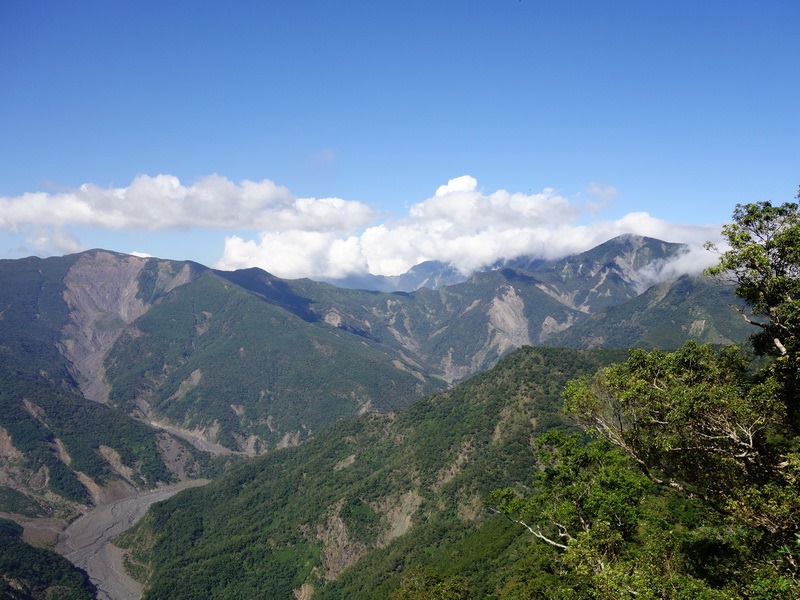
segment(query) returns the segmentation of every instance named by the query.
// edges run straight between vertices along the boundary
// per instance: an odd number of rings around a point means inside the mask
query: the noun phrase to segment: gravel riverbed
[[[127,574],[123,566],[124,552],[111,544],[111,539],[128,529],[141,519],[153,503],[166,500],[184,489],[206,484],[208,480],[192,480],[153,490],[138,492],[108,504],[97,506],[70,524],[59,536],[56,550],[78,567],[84,569],[98,589],[98,599],[103,600],[140,600],[143,590],[142,585]]]

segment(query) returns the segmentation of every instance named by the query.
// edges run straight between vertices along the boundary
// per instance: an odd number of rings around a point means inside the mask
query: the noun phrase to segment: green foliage
[[[788,412],[788,424],[796,434],[800,434],[800,207],[795,201],[773,206],[769,201],[736,206],[733,217],[734,222],[724,227],[723,233],[731,249],[721,253],[718,265],[706,271],[715,278],[732,280],[736,286],[736,295],[746,301],[754,318],[744,317],[763,331],[752,338],[758,351],[778,358],[770,365],[775,379],[782,387],[780,394]]]
[[[438,575],[431,569],[416,568],[405,574],[400,587],[390,595],[390,600],[470,600],[471,596],[468,584],[464,578],[459,576],[443,578]]]
[[[80,600],[95,598],[96,591],[86,574],[76,568],[64,558],[51,551],[31,546],[21,539],[22,527],[5,519],[0,519],[0,596],[13,600],[43,600],[47,599]]]
[[[596,431],[624,450],[655,481],[664,480],[680,488],[687,487],[706,496],[719,496],[747,485],[763,483],[767,464],[775,458],[768,440],[780,432],[785,417],[772,380],[756,381],[749,371],[746,357],[733,346],[717,354],[713,348],[690,342],[675,352],[633,350],[626,362],[603,370],[593,377],[574,381],[567,386],[565,394],[567,408],[583,425]]]
[[[486,501],[494,510],[521,525],[543,546],[556,550],[544,564],[541,559],[525,570],[524,563],[517,564],[518,574],[503,587],[501,598],[516,598],[540,596],[617,599],[625,597],[664,598],[750,598],[746,590],[756,579],[771,589],[787,585],[786,590],[797,592],[791,574],[777,572],[763,553],[763,537],[756,531],[741,526],[731,526],[714,507],[696,497],[688,497],[670,488],[654,485],[622,452],[604,439],[584,444],[579,436],[558,432],[544,435],[537,444],[537,455],[541,462],[531,493],[523,494],[509,488],[495,490]]]
[[[800,350],[800,209],[797,203],[790,202],[774,207],[769,201],[736,206],[733,216],[734,222],[723,227],[723,234],[730,248],[721,254],[719,264],[707,270],[713,276],[732,278],[736,285],[736,294],[747,302],[754,315],[764,319],[756,324],[764,330],[761,336],[761,347],[765,349],[769,347],[778,355],[788,354],[796,358]]]
[[[788,554],[781,559],[777,550],[800,530],[800,463],[788,440],[785,408],[781,398],[781,387],[770,369],[752,372],[746,359],[735,347],[716,352],[710,347],[689,343],[674,353],[633,351],[627,362],[601,370],[596,376],[572,381],[565,391],[567,408],[580,422],[625,452],[651,481],[696,497],[748,537],[746,548],[737,550],[736,558],[751,578],[758,576],[764,585],[773,585],[777,581],[794,581],[789,588],[796,591],[796,571]],[[710,569],[704,578],[720,578],[720,569]],[[728,535],[719,529],[715,534],[724,538]],[[744,582],[739,576],[739,591]]]
[[[506,551],[525,552],[514,526],[486,514],[479,500],[504,481],[524,485],[537,465],[529,449],[531,436],[565,425],[559,414],[559,393],[566,381],[620,358],[620,353],[525,348],[502,359],[494,369],[449,390],[421,400],[393,415],[366,415],[352,421],[342,420],[296,448],[275,452],[233,467],[206,487],[190,490],[154,507],[143,521],[127,534],[123,542],[134,550],[134,559],[152,570],[148,597],[189,597],[187,590],[205,589],[207,594],[251,596],[269,579],[276,585],[273,597],[287,597],[304,582],[315,586],[315,598],[387,598],[405,585],[409,595],[416,589],[448,591],[468,589],[472,597],[489,597],[501,586],[510,568],[503,555]],[[343,548],[361,548],[359,559],[330,582],[323,577],[331,558],[344,552]],[[433,575],[415,589],[405,575],[415,568],[433,568]],[[211,569],[211,556],[227,566],[220,572]],[[410,528],[403,533],[388,534],[408,522]],[[258,555],[260,560],[243,560],[250,552]]]

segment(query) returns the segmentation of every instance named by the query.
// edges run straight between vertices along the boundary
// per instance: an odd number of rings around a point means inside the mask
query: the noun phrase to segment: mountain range
[[[0,397],[1,499],[39,515],[69,510],[69,503],[97,503],[123,490],[191,477],[215,468],[208,456],[255,455],[303,443],[337,420],[371,412],[388,413],[486,369],[511,350],[530,345],[624,348],[634,346],[673,348],[690,338],[721,344],[744,340],[751,331],[728,307],[735,302],[730,289],[701,278],[687,276],[659,283],[655,276],[665,264],[685,251],[682,246],[644,237],[622,236],[581,254],[550,262],[518,256],[451,285],[440,285],[454,272],[444,265],[422,265],[414,272],[432,285],[401,293],[351,289],[306,279],[284,280],[258,269],[221,272],[196,263],[137,257],[97,249],[64,257],[0,261]]]

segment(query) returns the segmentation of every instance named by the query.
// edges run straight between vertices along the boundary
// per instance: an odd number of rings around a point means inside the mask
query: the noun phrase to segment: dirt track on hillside
[[[98,589],[98,598],[102,600],[138,600],[142,594],[142,585],[130,577],[123,568],[123,560],[124,552],[110,543],[111,539],[131,527],[142,518],[152,504],[169,498],[184,489],[205,484],[208,480],[192,480],[154,490],[141,492],[111,503],[98,506],[69,525],[59,536],[56,550],[77,566],[85,570]]]

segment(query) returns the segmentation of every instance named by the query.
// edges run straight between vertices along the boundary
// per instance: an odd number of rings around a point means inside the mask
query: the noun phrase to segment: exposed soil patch
[[[330,508],[325,526],[319,525],[317,529],[317,538],[322,542],[323,546],[321,555],[323,576],[328,581],[335,580],[341,572],[364,556],[367,550],[364,544],[356,540],[351,539],[348,533],[346,525],[339,514],[344,506],[344,498]]]
[[[406,533],[413,526],[412,517],[416,512],[421,504],[423,499],[417,490],[410,490],[396,497],[387,497],[372,506],[373,510],[383,514],[387,527],[382,534],[375,542],[376,547],[381,548],[386,547],[390,542]]]

